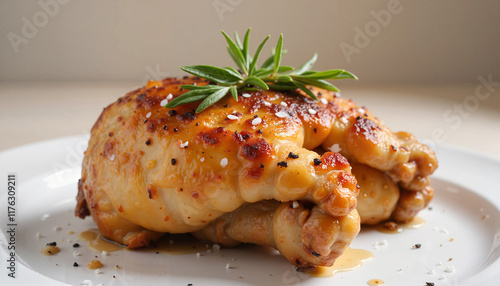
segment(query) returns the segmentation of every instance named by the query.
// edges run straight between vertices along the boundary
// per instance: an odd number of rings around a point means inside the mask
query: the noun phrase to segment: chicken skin
[[[83,218],[90,214],[104,237],[132,248],[146,246],[164,233],[182,233],[193,232],[196,236],[225,245],[233,245],[237,242],[251,242],[276,247],[288,260],[297,265],[297,261],[307,268],[331,265],[358,233],[360,218],[356,210],[359,186],[351,171],[350,161],[369,166],[388,176],[407,194],[398,196],[394,211],[395,219],[408,220],[423,208],[422,197],[429,188],[427,178],[438,165],[433,152],[406,133],[394,134],[369,113],[333,92],[317,89],[310,89],[322,100],[318,102],[302,95],[300,91],[279,92],[262,90],[240,93],[237,101],[228,96],[201,112],[195,114],[196,102],[165,109],[165,103],[187,92],[179,86],[183,84],[207,85],[208,81],[193,76],[150,82],[144,87],[129,93],[104,109],[91,131],[91,137],[84,158],[75,214]],[[246,224],[236,224],[246,217]],[[327,152],[315,152],[320,147]]]

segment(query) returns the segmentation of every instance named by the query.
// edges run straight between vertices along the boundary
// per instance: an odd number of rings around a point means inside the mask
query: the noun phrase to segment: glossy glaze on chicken
[[[187,76],[182,79],[172,78],[153,82],[122,97],[105,109],[93,127],[83,164],[76,214],[82,217],[90,214],[104,237],[133,248],[146,246],[166,232],[173,233],[193,232],[197,237],[228,246],[241,242],[251,242],[275,247],[293,264],[303,269],[332,265],[358,233],[360,221],[372,223],[391,217],[399,222],[409,220],[431,200],[433,192],[427,178],[438,166],[433,152],[406,133],[393,133],[366,110],[332,92],[311,88],[321,100],[317,102],[297,92],[257,91],[240,93],[237,101],[228,96],[200,113],[195,113],[196,103],[183,105],[170,109],[164,107],[166,102],[186,92],[180,84],[208,84],[205,80]],[[386,192],[384,183],[374,183],[373,188],[351,175],[351,163],[361,166],[353,169],[354,174],[369,176],[372,181],[385,180],[392,191]],[[382,198],[378,200],[363,200],[364,193],[357,199],[360,184],[362,193],[364,183],[369,196]],[[355,208],[358,202],[362,210],[359,215]]]

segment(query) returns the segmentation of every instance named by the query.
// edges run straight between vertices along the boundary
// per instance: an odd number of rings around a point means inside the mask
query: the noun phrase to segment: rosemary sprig
[[[250,30],[248,28],[242,43],[237,32],[235,32],[235,42],[223,31],[221,31],[228,44],[227,51],[238,67],[239,71],[230,67],[218,67],[206,65],[184,66],[180,68],[193,75],[207,79],[214,83],[203,86],[191,85],[182,85],[181,87],[189,91],[169,102],[166,107],[171,108],[181,105],[202,100],[196,111],[197,114],[212,105],[230,93],[234,99],[238,102],[238,91],[247,91],[259,89],[266,90],[291,90],[300,89],[313,99],[319,100],[306,86],[313,86],[332,91],[339,91],[335,86],[326,80],[357,78],[353,73],[340,69],[335,69],[324,71],[315,71],[311,70],[317,59],[317,54],[297,69],[289,66],[281,66],[282,57],[286,52],[283,48],[283,35],[281,34],[271,56],[267,58],[260,68],[256,68],[260,53],[270,36],[266,37],[258,47],[253,57],[249,53],[248,45]]]

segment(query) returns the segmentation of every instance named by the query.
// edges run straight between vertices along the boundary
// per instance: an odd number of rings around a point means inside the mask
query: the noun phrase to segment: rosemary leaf
[[[230,88],[231,87],[225,87],[211,94],[202,101],[198,107],[196,111],[197,114],[215,103],[224,97],[228,92]]]

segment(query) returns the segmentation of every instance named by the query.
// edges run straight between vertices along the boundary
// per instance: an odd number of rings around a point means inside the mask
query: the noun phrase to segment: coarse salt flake
[[[435,270],[429,268],[427,274],[431,275],[436,273],[436,271],[433,271]]]
[[[246,98],[250,98],[251,96],[251,94],[247,93],[243,93],[242,96]]]
[[[73,251],[73,256],[76,257],[82,255],[77,251]]]
[[[341,116],[340,121],[345,124],[349,122],[348,121],[346,117],[342,117]]]
[[[226,158],[224,158],[220,161],[220,165],[224,168],[228,165],[228,159]]]
[[[288,114],[282,111],[278,111],[280,112],[275,113],[276,116],[282,118],[286,117],[287,115]]]
[[[281,106],[286,107],[288,106],[286,102],[284,102],[284,101],[280,103]]]
[[[115,154],[112,154],[109,159],[112,161],[114,161],[115,157]]]
[[[454,266],[449,266],[447,267],[443,270],[447,273],[454,273],[455,271],[455,270]]]
[[[260,124],[262,121],[263,120],[259,117],[255,118],[254,118],[251,123],[253,124],[251,125],[255,125],[253,126]]]
[[[359,108],[358,111],[359,113],[364,114],[365,113],[365,109],[361,108]]]
[[[272,104],[270,102],[266,101],[264,101],[264,105],[268,107],[270,107]]]
[[[166,98],[168,100],[172,99],[173,97],[174,96],[170,93]]]
[[[198,259],[201,255],[198,251],[196,255],[197,257]]]
[[[160,106],[164,107],[164,106],[168,104],[168,99],[164,99],[160,102]]]
[[[102,272],[99,268],[95,270],[94,273],[97,274],[102,274]]]
[[[204,162],[205,158],[203,156],[201,159],[200,157],[200,162]]]
[[[40,232],[37,232],[35,236],[36,236],[37,239],[39,239],[43,237]]]
[[[103,256],[108,256],[109,255],[108,251],[102,251],[101,254]]]
[[[238,120],[239,118],[240,117],[230,114],[226,116],[228,117],[227,118],[231,120]]]
[[[314,115],[318,112],[317,111],[311,108],[308,109],[309,114]]]
[[[227,263],[225,267],[226,269],[230,269],[231,268],[230,263]]]
[[[214,244],[213,247],[213,249],[218,250],[220,250],[221,246],[218,244]]]
[[[437,278],[440,280],[445,280],[446,278],[446,276],[442,275],[441,276]]]
[[[335,152],[340,152],[341,150],[341,146],[340,148],[339,144],[335,143],[337,144],[334,144],[328,148],[330,150],[328,151]]]
[[[299,207],[299,203],[297,201],[293,201],[292,205],[294,209],[298,208]]]
[[[328,104],[328,102],[325,98],[320,98],[321,103],[326,104],[324,105]]]
[[[386,239],[382,239],[384,240],[381,240],[379,244],[384,246],[387,245],[388,245],[388,241]]]
[[[152,113],[150,112],[149,111],[146,115],[146,118],[150,118]]]
[[[181,148],[185,148],[188,147],[189,143],[189,141],[187,141],[183,143],[182,142],[181,140],[180,146]]]

